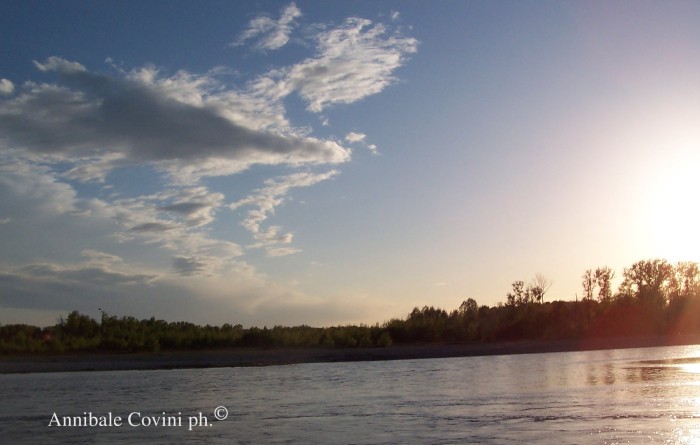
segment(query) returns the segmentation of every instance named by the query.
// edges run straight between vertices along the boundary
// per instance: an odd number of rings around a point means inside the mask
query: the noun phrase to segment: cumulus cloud
[[[13,93],[15,88],[13,83],[9,80],[1,77],[0,82],[0,95],[8,95]]]
[[[301,12],[294,2],[282,10],[280,18],[275,20],[266,15],[259,16],[250,21],[248,28],[239,35],[237,39],[232,42],[230,46],[239,46],[252,39],[259,38],[259,40],[253,47],[259,50],[275,50],[280,48],[287,44],[290,35],[295,25],[295,19],[301,16]]]

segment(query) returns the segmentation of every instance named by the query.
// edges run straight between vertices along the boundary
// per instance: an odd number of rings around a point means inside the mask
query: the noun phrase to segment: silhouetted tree
[[[507,292],[507,305],[512,306],[520,306],[529,302],[530,298],[530,294],[529,290],[525,288],[525,283],[519,280],[515,281],[511,284],[512,288],[512,292]]]
[[[697,262],[678,262],[673,268],[668,284],[667,295],[670,300],[680,297],[689,297],[700,293],[700,268]]]
[[[615,275],[613,270],[606,266],[597,268],[595,272],[594,277],[599,289],[598,298],[601,303],[607,303],[611,301],[612,295],[612,284],[611,282]]]
[[[590,302],[593,298],[594,289],[596,281],[594,272],[590,269],[587,269],[582,276],[583,299]]]
[[[530,286],[530,293],[533,300],[539,303],[542,303],[544,299],[544,296],[552,284],[552,281],[543,274],[538,273],[533,280],[532,284]]]
[[[637,261],[630,267],[624,269],[623,278],[623,286],[631,290],[636,298],[645,303],[654,306],[662,307],[665,303],[667,297],[665,293],[674,268],[665,260],[661,259]]]

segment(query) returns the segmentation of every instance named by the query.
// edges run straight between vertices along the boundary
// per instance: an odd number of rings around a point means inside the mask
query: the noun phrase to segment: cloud
[[[379,154],[377,146],[374,144],[366,144],[366,134],[362,133],[351,132],[346,135],[345,140],[351,143],[360,143],[370,150],[373,155],[377,155]]]
[[[397,80],[392,73],[406,61],[407,55],[416,51],[418,43],[416,39],[395,34],[389,36],[385,25],[373,23],[367,19],[349,18],[340,27],[321,30],[315,37],[318,48],[317,56],[307,59],[286,69],[272,71],[262,78],[278,79],[281,86],[279,93],[284,96],[296,91],[308,104],[308,111],[319,112],[331,105],[352,103],[379,92]]]
[[[346,135],[345,140],[349,142],[359,142],[363,141],[366,137],[366,135],[362,133],[351,132]]]
[[[6,215],[12,215],[11,219],[21,222],[25,222],[34,219],[79,211],[76,206],[77,194],[73,188],[67,184],[58,181],[47,166],[39,165],[9,157],[0,157],[0,194],[1,212]]]
[[[87,258],[89,263],[94,265],[98,265],[103,267],[107,267],[118,264],[123,263],[123,259],[118,256],[95,250],[91,249],[86,249],[81,252],[81,255],[86,258]]]
[[[285,133],[252,129],[234,122],[221,111],[225,94],[214,95],[213,105],[209,105],[210,96],[205,96],[201,105],[183,102],[161,88],[129,78],[117,78],[88,72],[79,64],[52,57],[43,64],[36,63],[42,70],[58,72],[65,85],[35,85],[15,98],[0,102],[0,132],[7,146],[24,149],[35,155],[47,155],[62,161],[80,159],[82,171],[72,170],[69,175],[86,178],[104,178],[105,174],[94,170],[98,164],[85,161],[91,157],[101,164],[102,170],[115,166],[150,162],[176,176],[181,169],[193,182],[206,175],[230,174],[244,170],[255,164],[309,164],[340,163],[349,159],[349,151],[331,140],[322,140],[289,132]],[[213,161],[220,165],[216,168],[208,168]]]
[[[206,259],[201,257],[191,257],[177,256],[173,258],[173,266],[179,275],[186,276],[201,274],[205,274],[209,268]]]
[[[281,257],[300,252],[292,231],[268,222],[295,188],[314,186],[339,174],[332,166],[349,161],[353,152],[345,144],[360,144],[376,151],[363,133],[353,132],[345,136],[316,136],[311,128],[295,128],[287,116],[287,96],[297,93],[307,104],[307,111],[317,113],[330,106],[358,101],[396,82],[395,72],[417,48],[417,41],[371,21],[352,17],[339,25],[323,24],[303,29],[313,56],[245,78],[234,68],[216,66],[205,72],[171,71],[149,64],[129,70],[108,60],[105,71],[56,56],[33,62],[41,81],[25,80],[19,84],[0,78],[0,245],[4,251],[0,269],[0,307],[86,310],[99,305],[112,312],[195,319],[198,312],[205,323],[238,311],[249,320],[270,323],[270,315],[281,323],[313,321],[332,313],[340,321],[348,309],[295,292],[275,283],[244,260],[247,249],[262,249],[268,257]],[[302,21],[301,10],[292,2],[275,18],[264,16],[254,18],[233,44],[250,44],[258,51],[282,50]],[[231,204],[222,180],[210,179],[237,174],[257,166],[275,166],[275,177],[270,177],[270,169],[260,168],[235,183],[247,188],[235,191],[243,198]],[[246,247],[236,242],[229,218],[234,218],[252,237]],[[139,181],[124,180],[138,170]],[[249,180],[254,177],[260,188],[252,189]],[[329,118],[319,114],[324,126]]]
[[[66,266],[49,263],[36,263],[20,267],[9,273],[4,273],[5,279],[40,281],[46,283],[60,283],[64,285],[78,285],[88,287],[110,287],[140,285],[147,284],[157,278],[157,275],[120,271],[104,265],[89,264]]]
[[[240,34],[238,38],[231,43],[231,46],[238,46],[242,45],[249,40],[260,36],[260,40],[253,47],[258,50],[277,50],[287,44],[290,35],[296,24],[294,20],[301,16],[301,12],[294,2],[282,10],[280,18],[275,20],[265,15],[259,16],[250,21],[247,29]]]
[[[214,215],[217,209],[222,206],[224,197],[222,193],[209,191],[205,186],[174,188],[156,194],[110,201],[102,210],[102,215],[116,222],[122,229],[113,235],[122,242],[139,241],[158,246],[174,254],[172,265],[175,272],[185,276],[200,274],[210,276],[224,272],[237,258],[243,255],[243,249],[234,242],[214,238],[201,228],[214,221]]]
[[[87,71],[82,64],[76,62],[72,62],[56,56],[52,56],[42,63],[35,61],[33,63],[41,72],[56,71],[66,73],[78,73]]]
[[[0,217],[6,221],[0,234],[0,242],[6,250],[5,258],[35,256],[41,257],[54,256],[56,252],[65,252],[58,257],[79,253],[94,260],[98,250],[90,246],[118,242],[123,249],[132,245],[140,251],[145,251],[149,245],[159,247],[168,254],[206,259],[207,270],[201,272],[212,274],[223,270],[244,253],[242,248],[234,242],[214,238],[202,229],[214,220],[215,211],[223,205],[224,195],[218,192],[212,192],[203,186],[168,189],[152,195],[113,199],[81,198],[69,184],[58,181],[59,175],[44,166],[8,159],[0,165]],[[101,253],[99,258],[106,259],[106,253]]]
[[[283,203],[290,189],[311,186],[336,176],[339,172],[335,169],[324,173],[298,173],[265,181],[265,187],[254,191],[254,193],[230,205],[229,208],[233,210],[246,206],[254,206],[247,214],[241,225],[251,232],[257,243],[250,247],[256,248],[265,247],[269,256],[285,256],[300,251],[292,248],[281,248],[276,245],[291,243],[293,235],[289,233],[279,234],[280,226],[272,226],[266,229],[262,229],[262,223],[273,213],[275,208]]]
[[[266,248],[266,252],[269,257],[280,257],[295,254],[301,252],[301,249],[290,247],[273,247],[269,246]]]
[[[166,307],[166,303],[187,303],[178,298],[179,291],[159,281],[158,275],[121,270],[110,267],[85,264],[61,265],[53,263],[34,263],[13,269],[0,271],[0,306],[8,308],[48,309],[61,310],[78,310],[82,312],[96,312],[97,307],[102,307],[113,313],[124,314],[140,313],[144,316],[160,306]],[[165,286],[170,292],[170,299],[163,290]]]
[[[51,263],[34,263],[13,269],[0,271],[0,305],[3,317],[2,322],[6,324],[15,308],[34,310],[55,310],[64,314],[74,309],[98,317],[98,307],[114,315],[131,315],[141,318],[152,317],[173,321],[184,320],[201,324],[241,323],[245,326],[281,324],[288,325],[310,324],[317,325],[340,324],[365,320],[377,306],[377,302],[365,301],[358,305],[357,299],[339,298],[320,298],[285,288],[266,279],[249,266],[241,264],[231,270],[226,276],[208,277],[197,275],[174,279],[154,273],[128,271],[124,267],[91,265],[91,261],[69,265],[59,265]],[[181,263],[186,264],[191,260],[186,258]]]
[[[222,205],[225,197],[223,193],[215,192],[211,192],[205,187],[199,186],[180,189],[170,193],[163,193],[157,197],[161,200],[166,200],[172,203],[158,207],[159,211],[171,215],[180,220],[188,227],[197,227],[206,225],[214,221],[214,216],[216,209]]]
[[[131,228],[130,231],[137,232],[163,232],[172,230],[176,228],[176,226],[171,224],[164,223],[158,222],[151,222],[147,223],[140,224]]]
[[[14,85],[10,80],[3,78],[1,79],[0,80],[0,95],[8,95],[13,93],[15,89]]]

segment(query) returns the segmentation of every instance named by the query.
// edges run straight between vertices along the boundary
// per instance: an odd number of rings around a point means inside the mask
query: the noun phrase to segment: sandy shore
[[[253,349],[235,348],[223,350],[191,351],[125,354],[87,353],[82,354],[70,353],[63,354],[21,355],[0,356],[0,374],[16,373],[66,372],[89,371],[134,370],[258,366],[283,365],[305,363],[389,360],[536,353],[660,346],[687,344],[700,344],[700,337],[686,337],[669,339],[665,337],[636,337],[632,338],[601,338],[582,341],[531,341],[490,343],[456,344],[404,345],[382,348],[326,349]]]

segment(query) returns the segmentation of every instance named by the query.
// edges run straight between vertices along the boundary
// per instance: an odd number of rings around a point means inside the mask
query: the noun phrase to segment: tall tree
[[[543,274],[537,273],[530,286],[530,293],[535,302],[543,303],[544,296],[551,286],[553,282]]]
[[[695,262],[678,262],[673,268],[671,276],[669,280],[667,293],[670,300],[680,297],[688,297],[700,294],[700,266]]]
[[[644,260],[636,262],[629,268],[625,268],[623,276],[623,287],[629,287],[640,301],[657,305],[663,305],[666,301],[667,297],[666,293],[673,271],[673,267],[664,259],[654,259],[652,260]]]
[[[584,300],[588,301],[592,300],[593,296],[594,289],[596,282],[594,273],[591,269],[587,269],[582,276],[583,298]]]
[[[458,310],[459,315],[465,318],[470,320],[476,318],[478,311],[478,305],[476,301],[472,298],[468,298],[467,300],[463,301]]]
[[[606,303],[610,301],[612,297],[612,286],[611,282],[614,277],[615,273],[611,268],[606,266],[597,268],[595,272],[594,277],[599,289],[598,297],[600,302]]]
[[[512,306],[519,306],[525,304],[529,301],[530,297],[530,293],[529,289],[525,289],[525,285],[524,281],[519,280],[512,283],[512,292],[507,293],[507,305]]]

